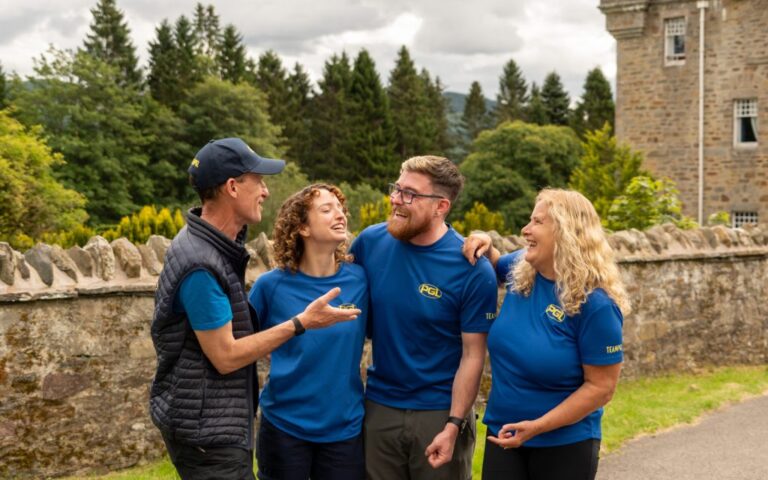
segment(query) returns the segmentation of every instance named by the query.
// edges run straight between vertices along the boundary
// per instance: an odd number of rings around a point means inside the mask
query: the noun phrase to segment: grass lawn
[[[747,367],[731,367],[714,369],[697,374],[674,375],[620,382],[613,400],[604,410],[602,452],[607,453],[617,449],[626,441],[637,436],[657,432],[680,424],[691,423],[704,414],[721,407],[768,391],[768,366],[751,366]],[[97,477],[70,477],[66,480],[85,478],[92,480],[173,480],[179,479],[169,461],[165,460],[145,466],[134,468]],[[485,426],[478,419],[477,442],[473,466],[473,478],[480,479],[486,432]]]

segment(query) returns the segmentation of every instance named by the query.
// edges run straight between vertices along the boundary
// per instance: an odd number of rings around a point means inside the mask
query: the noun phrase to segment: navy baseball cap
[[[194,186],[199,192],[223,184],[230,178],[234,178],[246,173],[254,173],[262,175],[272,175],[280,173],[285,167],[285,160],[263,158],[257,154],[240,138],[223,138],[225,139],[212,140],[197,152],[188,169]]]

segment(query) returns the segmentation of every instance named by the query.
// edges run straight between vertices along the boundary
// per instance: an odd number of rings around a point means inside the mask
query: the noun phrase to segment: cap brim
[[[252,174],[253,173],[264,175],[272,175],[277,174],[283,171],[286,165],[284,160],[263,158],[264,157],[259,157],[259,162],[256,166],[249,170]]]

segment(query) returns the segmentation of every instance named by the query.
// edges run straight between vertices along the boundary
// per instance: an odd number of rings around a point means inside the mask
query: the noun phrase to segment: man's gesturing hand
[[[341,292],[340,287],[335,287],[309,304],[304,311],[297,316],[305,329],[316,329],[330,326],[341,321],[347,321],[356,319],[359,314],[361,314],[361,310],[356,308],[352,309],[340,308],[329,305],[329,302],[338,296]]]

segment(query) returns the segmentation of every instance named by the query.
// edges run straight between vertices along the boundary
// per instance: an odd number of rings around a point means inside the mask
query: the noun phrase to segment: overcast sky
[[[369,49],[385,85],[400,45],[407,45],[418,68],[427,68],[433,76],[438,75],[448,91],[467,93],[472,80],[479,81],[486,97],[495,98],[503,65],[512,57],[520,66],[528,82],[534,81],[540,85],[548,72],[557,71],[573,99],[580,96],[587,71],[599,65],[613,85],[615,77],[615,41],[605,30],[604,16],[597,8],[597,0],[255,0],[250,1],[218,0],[212,2],[223,25],[231,23],[240,31],[253,59],[267,49],[274,49],[289,67],[298,61],[306,68],[314,81],[320,76],[324,61],[332,54],[345,50],[353,58],[361,48]],[[0,62],[7,73],[15,71],[23,76],[32,73],[33,59],[46,51],[50,43],[62,49],[81,46],[91,20],[90,10],[97,0],[0,0]],[[155,37],[155,28],[164,17],[173,23],[181,14],[192,17],[196,1],[176,0],[117,0],[118,7],[124,12],[142,63],[146,64],[148,42]]]

